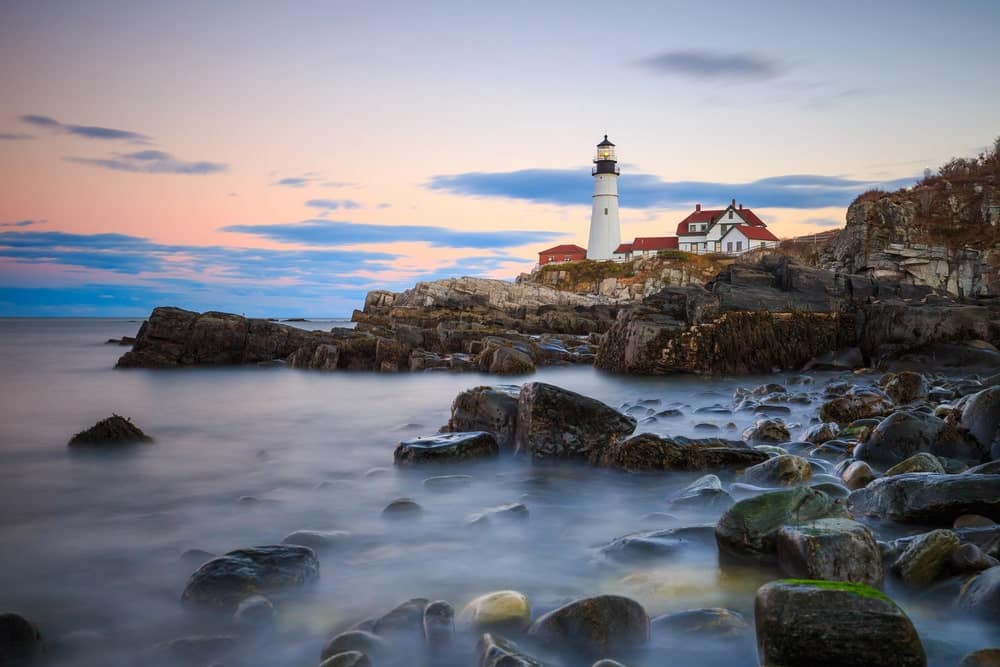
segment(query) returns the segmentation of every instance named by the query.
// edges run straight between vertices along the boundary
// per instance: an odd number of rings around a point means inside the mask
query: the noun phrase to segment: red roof
[[[633,248],[633,244],[629,243],[621,243],[613,252],[613,254],[625,254],[631,252]]]
[[[689,232],[689,223],[709,223],[709,226],[730,209],[728,207],[725,209],[714,210],[696,209],[677,225],[677,234],[682,235],[702,232]],[[765,223],[749,208],[733,208],[736,214],[740,216],[746,221],[747,225],[766,227]]]
[[[667,237],[636,237],[631,245],[633,251],[648,250],[647,251],[673,249],[678,249],[678,238],[675,236]]]
[[[586,254],[586,249],[573,244],[563,244],[539,252],[538,255],[577,254]]]
[[[745,225],[738,225],[733,228],[739,230],[748,240],[771,241],[778,241],[779,239],[772,234],[766,227]]]

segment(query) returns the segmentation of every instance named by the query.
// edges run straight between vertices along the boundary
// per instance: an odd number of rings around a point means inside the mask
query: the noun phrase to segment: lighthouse
[[[615,152],[615,146],[605,134],[603,141],[597,145],[597,150],[592,171],[594,178],[594,188],[592,200],[592,211],[587,252],[587,258],[594,260],[611,260],[613,253],[620,243],[620,229],[618,205],[618,180],[619,172]]]

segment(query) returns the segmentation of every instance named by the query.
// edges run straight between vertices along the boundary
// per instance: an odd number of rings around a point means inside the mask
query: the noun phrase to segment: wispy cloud
[[[88,158],[67,156],[64,160],[72,163],[131,173],[203,175],[224,172],[228,166],[223,163],[204,161],[191,162],[179,160],[166,152],[155,150],[146,150],[129,153],[113,153],[110,158]]]
[[[358,202],[346,199],[341,200],[327,199],[311,199],[305,202],[306,206],[313,208],[329,210],[334,210],[343,209],[347,210],[360,208],[361,206]]]
[[[23,133],[16,133],[2,132],[0,135],[0,141],[15,141],[32,140],[36,138],[32,135]]]
[[[386,202],[381,202],[375,207],[378,209],[386,209],[390,208],[393,204]]]
[[[831,218],[810,218],[803,220],[803,223],[820,227],[840,227],[844,222]]]
[[[41,224],[45,222],[44,220],[20,220],[22,221],[0,223],[0,227],[5,228],[22,228],[36,225]]]
[[[272,184],[280,187],[299,188],[303,188],[312,183],[316,183],[323,180],[321,176],[313,172],[308,172],[299,176],[282,177]]]
[[[531,243],[545,243],[565,235],[561,232],[547,231],[465,231],[433,226],[380,225],[318,219],[311,219],[293,223],[261,225],[234,225],[223,227],[221,231],[251,234],[279,242],[321,246],[338,246],[358,244],[373,244],[407,242],[423,242],[436,247],[494,249],[520,246]]]
[[[793,208],[812,209],[847,205],[861,192],[875,187],[892,190],[911,185],[916,181],[916,177],[882,181],[862,181],[833,176],[809,175],[790,175],[771,177],[744,183],[685,181],[665,181],[654,175],[640,173],[623,176],[620,183],[621,206],[633,208],[679,208],[701,203],[709,205],[722,204],[734,198],[749,206],[765,208]],[[489,173],[477,172],[434,176],[426,186],[431,189],[458,195],[515,199],[556,205],[589,205],[592,183],[585,170],[526,169],[512,172]]]
[[[689,49],[665,51],[639,61],[638,65],[661,74],[698,78],[759,81],[777,78],[785,73],[786,66],[777,60],[758,54],[743,52],[724,53],[712,50]]]
[[[26,114],[19,117],[22,122],[39,128],[46,129],[56,133],[65,133],[90,139],[105,140],[122,140],[137,143],[146,143],[150,142],[150,137],[136,132],[112,128],[62,123],[50,117],[34,114]]]

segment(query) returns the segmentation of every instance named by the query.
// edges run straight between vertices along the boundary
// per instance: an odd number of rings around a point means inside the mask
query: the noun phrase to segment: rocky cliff
[[[820,265],[833,270],[937,288],[959,296],[995,296],[1000,294],[1000,156],[998,146],[974,159],[957,159],[942,167],[937,175],[927,177],[913,187],[890,193],[875,191],[863,194],[852,203],[847,212],[845,228],[819,258]]]

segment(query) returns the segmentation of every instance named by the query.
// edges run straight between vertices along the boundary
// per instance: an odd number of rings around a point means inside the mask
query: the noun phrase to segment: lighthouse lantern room
[[[608,260],[613,258],[613,253],[620,244],[620,225],[619,221],[617,180],[620,173],[615,152],[615,146],[605,134],[603,141],[598,144],[592,174],[595,180],[592,201],[592,212],[587,253],[587,259]]]

